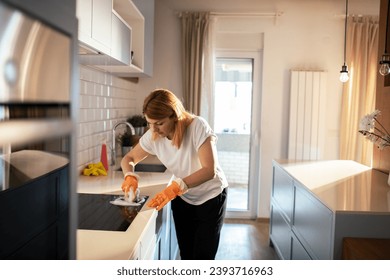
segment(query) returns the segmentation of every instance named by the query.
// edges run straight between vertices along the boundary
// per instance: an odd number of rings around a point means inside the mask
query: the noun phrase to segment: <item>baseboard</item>
[[[226,218],[224,219],[225,221],[230,223],[239,222],[243,222],[248,221],[248,222],[265,223],[269,223],[270,221],[270,219],[268,218],[264,218],[258,217],[260,218],[252,219],[248,219],[232,218]]]
[[[269,223],[270,222],[270,218],[258,217],[257,219],[256,217],[256,222],[263,223]]]

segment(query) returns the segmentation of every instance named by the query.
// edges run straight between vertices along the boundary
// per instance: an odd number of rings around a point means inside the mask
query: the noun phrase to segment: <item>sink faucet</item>
[[[135,130],[133,126],[128,122],[123,121],[115,124],[112,131],[112,138],[111,163],[112,166],[115,166],[116,162],[116,137],[115,133],[116,129],[118,126],[123,124],[128,126],[130,128],[132,135],[135,135]]]

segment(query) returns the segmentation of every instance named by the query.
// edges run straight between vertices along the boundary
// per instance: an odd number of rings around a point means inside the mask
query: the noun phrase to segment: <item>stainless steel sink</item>
[[[135,166],[135,172],[158,172],[162,173],[166,171],[166,167],[164,165],[160,164],[144,164],[140,163]],[[123,170],[119,167],[116,171],[121,171]]]

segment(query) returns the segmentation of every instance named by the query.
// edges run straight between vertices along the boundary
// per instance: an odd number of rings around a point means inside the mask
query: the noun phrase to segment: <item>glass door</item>
[[[255,69],[258,64],[258,53],[253,54],[243,53],[225,53],[218,53],[215,64],[214,83],[214,130],[217,134],[218,138],[217,146],[219,162],[226,175],[229,184],[227,210],[227,217],[244,218],[253,218],[256,216],[258,175],[257,164],[259,162],[258,149],[258,139],[256,139],[258,122],[253,113],[259,110],[259,102],[254,104],[255,81],[253,77],[260,77]]]

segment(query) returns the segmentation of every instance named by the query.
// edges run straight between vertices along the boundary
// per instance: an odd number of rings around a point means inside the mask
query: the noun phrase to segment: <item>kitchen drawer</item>
[[[289,223],[291,223],[293,207],[294,195],[294,187],[292,178],[283,170],[278,166],[274,166],[273,181],[272,197],[277,204],[278,204],[286,218]]]
[[[271,208],[271,216],[270,233],[270,237],[276,251],[281,259],[285,259],[289,260],[291,256],[290,257],[291,243],[291,232],[289,223],[285,220],[279,207],[273,204]]]
[[[298,239],[293,232],[291,235],[291,259],[294,260],[311,260],[311,258],[310,256]]]
[[[299,186],[295,188],[295,201],[293,225],[293,230],[303,245],[310,254],[313,259],[332,259],[332,247],[333,217],[333,213],[311,194],[302,187]]]

